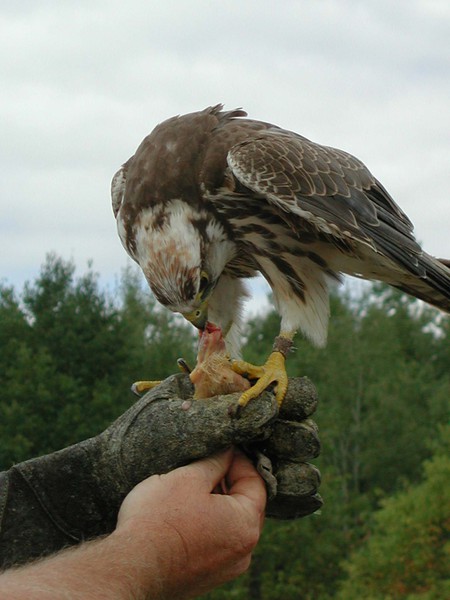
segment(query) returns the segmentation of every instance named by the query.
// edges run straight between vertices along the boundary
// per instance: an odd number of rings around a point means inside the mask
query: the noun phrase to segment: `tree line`
[[[449,402],[450,398],[450,318],[386,286],[375,284],[358,298],[337,292],[333,295],[328,347],[319,351],[300,339],[288,363],[289,375],[308,375],[318,388],[320,403],[315,417],[320,429],[322,454],[315,462],[323,474],[321,490],[325,503],[320,513],[302,520],[286,522],[268,520],[248,574],[203,597],[207,600],[234,599],[288,600],[367,599],[380,600],[401,598],[430,600],[450,597],[450,452]],[[176,371],[176,359],[181,356],[194,365],[196,338],[191,326],[157,306],[151,295],[143,289],[141,273],[127,269],[113,292],[103,289],[91,266],[80,276],[72,263],[50,254],[35,279],[19,291],[4,283],[0,287],[0,470],[39,454],[48,453],[99,433],[134,402],[128,387],[132,381],[144,378],[163,378]],[[246,322],[244,358],[256,362],[264,361],[278,332],[279,320],[274,310]]]

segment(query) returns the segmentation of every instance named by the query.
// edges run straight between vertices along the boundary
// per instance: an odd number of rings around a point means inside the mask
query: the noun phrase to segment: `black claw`
[[[189,374],[193,371],[192,370],[187,363],[183,358],[178,358],[177,360],[177,364],[181,371],[187,374]]]
[[[243,406],[239,404],[237,404],[237,405],[235,408],[230,406],[229,412],[232,417],[236,419],[240,419],[242,415],[242,412]]]

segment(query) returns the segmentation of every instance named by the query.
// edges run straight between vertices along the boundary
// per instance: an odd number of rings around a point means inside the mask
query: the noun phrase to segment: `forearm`
[[[135,537],[126,532],[115,532],[109,536],[93,541],[84,543],[77,547],[64,550],[57,554],[22,567],[11,569],[0,575],[0,597],[4,600],[129,600],[162,599],[157,555],[150,540],[139,540],[139,536]]]

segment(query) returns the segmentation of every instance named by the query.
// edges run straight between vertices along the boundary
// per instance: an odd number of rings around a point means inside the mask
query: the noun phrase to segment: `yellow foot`
[[[256,366],[244,361],[232,361],[232,369],[241,375],[245,375],[250,379],[257,379],[258,381],[250,388],[243,393],[239,399],[239,406],[242,407],[246,406],[248,402],[258,396],[272,383],[276,383],[275,393],[278,406],[281,406],[283,400],[286,394],[288,383],[288,378],[285,367],[285,357],[280,351],[273,351],[270,355],[266,362],[263,366]]]
[[[146,381],[138,381],[133,383],[131,387],[131,390],[135,395],[140,396],[144,393],[158,386],[161,382],[160,380],[156,381],[150,381],[144,380]]]

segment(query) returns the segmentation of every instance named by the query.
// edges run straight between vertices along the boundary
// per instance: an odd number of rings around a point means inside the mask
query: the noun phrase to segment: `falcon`
[[[412,223],[386,190],[361,161],[344,151],[315,143],[300,135],[268,123],[249,119],[243,110],[224,111],[221,104],[201,111],[171,118],[158,125],[142,142],[134,154],[113,177],[111,189],[113,209],[121,242],[129,254],[140,266],[157,300],[171,311],[181,314],[200,330],[219,327],[223,333],[233,369],[257,382],[240,396],[239,405],[244,406],[273,383],[280,405],[287,390],[286,357],[292,347],[294,336],[299,329],[315,346],[323,347],[326,342],[329,313],[329,285],[344,273],[365,279],[382,281],[445,311],[450,312],[450,263],[433,257],[422,250],[414,237]],[[264,366],[252,365],[240,360],[240,332],[242,303],[246,296],[245,279],[261,273],[272,289],[275,306],[281,318],[280,331]]]

